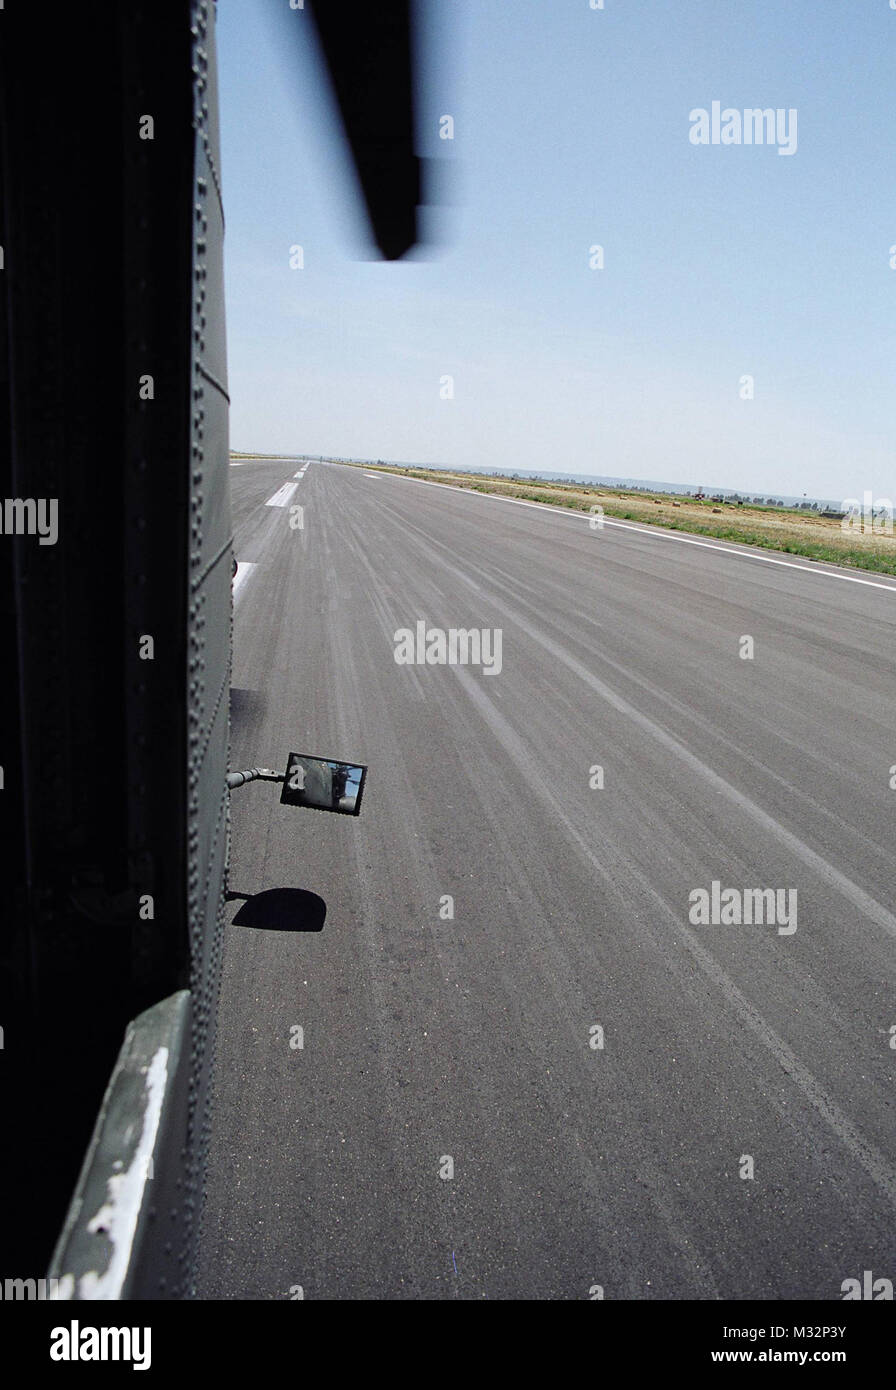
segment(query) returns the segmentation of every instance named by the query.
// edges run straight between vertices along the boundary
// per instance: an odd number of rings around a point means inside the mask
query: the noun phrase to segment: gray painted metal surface
[[[128,1026],[123,1044],[107,1088],[69,1212],[50,1265],[49,1277],[58,1281],[56,1297],[61,1300],[108,1300],[164,1297],[169,1291],[169,1277],[152,1258],[154,1250],[174,1256],[184,1246],[178,1196],[181,1185],[181,1156],[185,1139],[183,1120],[188,1089],[191,1012],[189,991],[181,991],[144,1012]]]
[[[191,1232],[191,1263],[181,1294],[190,1293],[194,1280],[192,1261],[199,1227],[208,1126],[209,1091],[222,950],[224,881],[228,859],[229,799],[226,783],[230,752],[229,721],[232,613],[232,547],[229,481],[229,437],[223,273],[224,216],[221,187],[217,81],[213,5],[201,0],[192,7],[195,160],[195,216],[193,248],[191,483],[188,638],[188,729],[187,884],[193,1006],[191,1029],[191,1072],[183,1217]]]

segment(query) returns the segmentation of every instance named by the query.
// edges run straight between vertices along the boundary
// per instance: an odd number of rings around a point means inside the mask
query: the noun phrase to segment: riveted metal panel
[[[232,618],[229,446],[223,284],[223,211],[221,185],[213,6],[202,0],[192,5],[195,174],[191,356],[191,493],[188,636],[188,918],[190,926],[193,1001],[189,1151],[190,1159],[185,1179],[185,1204],[192,1222],[199,1222],[209,1121],[210,1083],[223,935],[223,879],[228,858],[229,802],[225,781],[229,765],[229,700]]]

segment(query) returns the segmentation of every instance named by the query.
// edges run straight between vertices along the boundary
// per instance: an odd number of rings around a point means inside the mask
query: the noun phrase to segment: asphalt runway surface
[[[331,464],[273,461],[231,468],[236,559],[231,767],[284,767],[291,750],[370,766],[359,818],[281,806],[276,785],[255,783],[232,793],[233,834],[200,1297],[224,1299],[593,1299],[839,1299],[846,1278],[896,1277],[896,1001],[893,988],[896,941],[896,581],[786,556],[529,506]],[[459,638],[453,665],[396,661],[400,630],[436,656],[452,629],[481,634],[480,665]],[[771,920],[738,923],[755,888]]]

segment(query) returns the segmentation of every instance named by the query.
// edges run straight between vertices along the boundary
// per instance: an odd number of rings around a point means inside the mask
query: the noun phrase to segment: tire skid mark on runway
[[[361,886],[360,899],[368,951],[367,976],[374,1001],[373,1013],[380,1031],[379,1061],[385,1083],[380,1091],[389,1107],[392,1134],[407,1137],[409,1113],[415,1126],[410,1140],[424,1141],[431,1128],[423,1111],[425,1097],[417,1086],[402,1091],[404,1102],[400,1109],[394,1099],[395,1076],[426,1065],[424,1057],[414,1057],[398,1050],[401,1030],[390,1024],[391,1008],[383,987],[381,949],[393,952],[411,944],[420,928],[410,924],[385,922],[365,890],[365,858],[373,857],[373,849],[366,822],[359,822],[349,850],[355,863],[355,881]],[[401,745],[389,730],[388,747],[378,746],[378,762],[389,766],[400,787],[390,810],[390,827],[404,848],[402,866],[414,882],[427,885],[438,883],[440,875],[430,849],[414,828],[424,824]],[[341,639],[333,629],[332,661],[341,678],[335,689],[336,728],[339,736],[355,742],[364,724],[363,713],[365,702],[370,699],[371,675],[361,682],[352,645]],[[428,936],[424,962],[428,971],[450,980],[457,970],[450,958],[457,950],[452,934],[443,942],[437,934]],[[457,1198],[440,1219],[442,1248],[457,1248],[459,1229],[466,1225],[462,1199]],[[451,992],[444,991],[440,998],[443,1014],[451,1013],[450,1025],[461,1036],[464,1022]],[[501,1099],[494,1088],[488,1098],[474,1092],[471,1098],[485,1120]],[[514,1195],[501,1168],[489,1170],[503,1190],[505,1208],[512,1210]],[[355,532],[354,557],[367,564],[363,549],[369,537]],[[382,599],[382,581],[379,590],[370,589],[367,597]],[[465,1115],[464,1130],[473,1127]],[[404,1248],[415,1248],[408,1236]],[[453,1223],[448,1214],[453,1207],[456,1214]]]
[[[638,1134],[638,1158],[631,1176],[641,1184],[656,1213],[662,1237],[688,1271],[687,1286],[702,1296],[718,1297],[718,1290],[706,1263],[695,1253],[698,1243],[680,1204],[663,1188],[659,1152],[643,1122],[630,1115],[626,1124]],[[535,895],[529,890],[532,915],[515,918],[525,922],[533,950],[545,951],[549,942],[554,966],[548,971],[530,966],[542,991],[547,986],[556,999],[571,1043],[570,1057],[581,1055],[581,1036],[574,1021],[587,1014],[587,999],[583,996],[581,968],[573,965],[557,929],[542,916]],[[590,1145],[584,1124],[593,1103],[593,1075],[585,1057],[576,1073],[581,1087],[581,1125],[564,1111],[555,1116],[572,1142],[567,1144],[569,1157],[581,1174],[578,1185],[602,1210],[607,1202],[607,1174],[589,1155]],[[404,826],[402,843],[408,846],[418,867],[414,875],[419,878],[421,862],[425,881],[436,883],[443,874],[428,851],[421,858],[420,841],[414,836],[414,827],[425,825],[417,810],[409,773],[398,745],[392,739],[388,749],[379,748],[380,761],[395,762],[404,777],[405,792],[398,800]],[[378,607],[391,600],[394,612],[381,625],[390,642],[399,607],[407,603],[407,595],[395,584],[384,594],[381,574],[378,588],[371,587],[367,596]],[[608,1228],[601,1235],[610,1266],[622,1269],[632,1254],[627,1240]],[[458,779],[451,792],[465,802],[472,797],[481,804],[478,787],[461,761],[457,767]],[[353,557],[361,562],[373,581],[375,574],[364,551],[372,542],[370,523],[354,531]],[[505,1094],[494,1081],[487,1097],[475,1093],[473,1100],[483,1118],[499,1111]],[[460,1037],[470,1021],[450,993],[441,997],[442,1008],[450,1011],[453,1027]],[[444,592],[434,583],[425,604],[436,620],[439,603],[445,604]],[[519,979],[504,973],[505,991],[510,1006],[519,996]],[[342,671],[354,658],[348,645],[334,657]],[[508,1211],[514,1207],[514,1193],[498,1171]],[[457,708],[457,723],[463,724],[465,699],[460,691],[451,703]],[[444,959],[444,940],[436,934],[431,942],[439,960]],[[526,884],[525,862],[513,853],[512,861]],[[363,882],[363,866],[359,840],[358,879]],[[534,927],[541,920],[548,935],[539,935]],[[451,695],[451,687],[442,687],[440,701]],[[345,683],[354,689],[358,682],[356,676]],[[416,675],[413,668],[402,668],[404,675]],[[420,584],[415,588],[415,601],[420,600]],[[373,672],[376,663],[368,662],[365,669]],[[457,725],[446,715],[448,728]],[[483,1155],[494,1175],[488,1153]],[[659,1231],[654,1229],[653,1240],[660,1240]],[[488,808],[483,808],[484,821],[488,821]],[[450,567],[456,577],[466,577]],[[557,980],[563,981],[559,995]]]
[[[588,1121],[601,1094],[591,1064],[591,1050],[583,1049],[582,1040],[593,1008],[591,983],[595,975],[595,963],[550,920],[532,883],[532,857],[530,847],[515,847],[511,830],[505,831],[481,791],[502,773],[477,763],[479,782],[470,777],[466,781],[492,833],[500,843],[499,863],[511,867],[516,891],[525,898],[525,910],[516,913],[516,930],[524,930],[530,945],[524,956],[536,955],[549,958],[537,972],[530,966],[542,990],[548,990],[555,1001],[557,1015],[570,1043],[570,1058],[581,1058],[575,1078],[580,1087],[581,1125],[568,1114],[563,1117],[564,1133],[575,1141],[569,1148],[569,1162],[576,1162],[583,1176],[580,1186],[605,1208],[607,1173],[599,1170],[594,1159],[587,1157],[593,1143],[593,1132]],[[658,1215],[667,1240],[688,1272],[694,1296],[720,1298],[719,1289],[710,1271],[711,1258],[700,1250],[700,1241],[681,1204],[663,1187],[661,1154],[653,1132],[637,1114],[625,1115],[626,1153],[607,1165],[611,1171],[626,1171],[625,1158],[629,1160],[628,1174],[644,1188]],[[604,1231],[602,1251],[609,1266],[621,1270],[632,1257],[625,1236],[620,1240],[615,1232]],[[520,995],[520,956],[501,970],[507,999],[513,1000]],[[602,1147],[619,1142],[619,1132],[607,1133],[602,1119],[600,1130]],[[633,1060],[627,1049],[620,1074],[634,1085],[634,1078],[626,1068]],[[634,1160],[629,1146],[637,1135]],[[503,798],[512,805],[509,785]]]
[[[819,875],[826,884],[836,888],[889,933],[896,933],[896,920],[882,906],[746,796],[712,770],[669,733],[613,691],[559,645],[530,625],[492,594],[487,597],[494,606],[620,713],[637,725],[730,800]],[[648,890],[677,928],[685,932],[687,945],[697,962],[785,1070],[795,1078],[816,1110],[835,1131],[892,1203],[896,1201],[896,1172],[874,1145],[861,1135],[808,1069],[804,1067],[713,958],[653,890]],[[495,719],[502,719],[492,702],[483,695],[479,684],[462,668],[457,669],[458,678],[481,708],[483,700]],[[433,551],[441,546],[430,537],[420,543],[430,562],[444,563]],[[575,838],[609,883],[611,877],[576,831]],[[555,811],[570,829],[573,825],[557,805]]]
[[[896,917],[850,879],[807,845],[751,799],[714,771],[675,737],[638,710],[604,683],[559,645],[493,598],[492,602],[506,613],[519,627],[577,675],[596,694],[634,723],[725,798],[780,842],[826,883],[890,935],[896,937]]]
[[[755,802],[707,765],[683,743],[602,681],[563,647],[527,621],[492,592],[487,597],[489,602],[518,628],[581,679],[592,691],[686,765],[700,778],[769,833],[822,879],[891,936],[896,937],[896,917],[848,877],[807,845]],[[456,569],[435,553],[441,546],[430,537],[424,547],[428,558],[451,569]],[[640,678],[633,677],[638,683],[645,684]]]
[[[681,938],[700,968],[712,981],[728,1003],[798,1087],[808,1101],[886,1196],[889,1202],[896,1208],[896,1169],[879,1150],[862,1135],[813,1075],[774,1031],[682,920],[674,914],[660,894],[645,881],[640,887],[654,900],[658,911],[681,933]],[[498,740],[523,771],[531,767],[531,755],[523,742],[499,712],[480,686],[464,668],[457,668],[458,678]],[[599,859],[561,805],[541,781],[530,778],[533,790],[549,808],[553,817],[561,822],[584,856],[606,882],[610,891],[619,896],[607,868]]]
[[[760,774],[778,785],[792,802],[801,803],[826,819],[841,835],[852,836],[856,834],[854,826],[796,785],[782,777],[775,769],[759,759],[747,748],[731,739],[715,724],[691,706],[686,706],[680,699],[611,657],[602,649],[600,656],[602,666],[611,668],[620,676],[646,692],[658,703],[666,706],[701,731],[704,740],[711,739],[739,757]],[[815,759],[816,763],[828,770],[832,764],[830,753],[818,756],[811,747],[806,749],[796,740],[781,733],[771,721],[766,721],[754,713],[752,717],[764,728],[769,739],[776,738],[794,748],[801,756]],[[863,845],[882,860],[883,866],[889,866],[891,856],[884,847],[863,838]],[[508,596],[523,604],[534,616],[538,614],[538,606],[516,596],[511,588]],[[588,613],[583,612],[569,616],[586,628],[593,621]]]
[[[639,1180],[643,1180],[650,1194],[650,1198],[658,1212],[662,1213],[663,1224],[668,1236],[673,1237],[675,1231],[687,1230],[687,1221],[670,1196],[651,1178],[651,1171],[659,1172],[662,1166],[655,1163],[652,1171],[649,1159],[643,1158],[637,1165]],[[396,612],[382,623],[383,631],[391,635],[391,629],[397,620],[397,607],[399,603],[406,606],[407,600],[404,594],[399,595],[397,588],[392,588],[388,596],[396,606]],[[565,1002],[566,1018],[571,1018],[581,1012],[581,990],[570,993],[574,1003]],[[695,1245],[692,1235],[675,1237],[681,1258],[691,1265],[691,1258],[687,1248],[689,1239]],[[429,563],[426,567],[427,579],[431,578],[432,550],[425,537],[421,540],[420,548]],[[434,620],[437,615],[434,598],[431,594],[423,603]],[[565,1117],[563,1126],[580,1139],[584,1137],[578,1128]],[[369,526],[362,537],[359,533],[356,557],[365,539],[370,542]],[[418,604],[422,595],[423,587],[418,578],[414,593]],[[562,973],[569,977],[576,973],[570,969],[568,958],[564,953],[565,968]],[[697,1268],[693,1266],[691,1273],[696,1286],[701,1286]],[[644,1131],[637,1121],[629,1118],[628,1123],[637,1125],[643,1139]],[[551,927],[551,938],[555,945],[559,942],[555,930]],[[442,599],[442,590],[433,585],[434,592]],[[689,976],[683,985],[683,994],[690,981]],[[372,568],[367,567],[373,581],[374,575]],[[444,686],[440,698],[445,699]],[[538,945],[543,949],[545,944],[542,940]],[[651,1152],[651,1146],[648,1142],[647,1151]],[[366,557],[360,556],[367,565]],[[463,723],[462,711],[459,720]],[[447,719],[448,725],[452,724],[451,719]],[[582,1111],[587,1114],[587,1105]],[[452,573],[457,570],[452,565]],[[703,1272],[703,1282],[707,1275]]]
[[[896,917],[837,868],[690,751],[687,746],[603,682],[564,648],[529,623],[492,592],[485,596],[493,606],[564,665],[618,712],[634,723],[679,760],[768,832],[821,878],[891,936],[896,936]],[[421,548],[430,562],[435,561],[457,575],[457,567],[436,553],[449,548],[415,528],[407,528],[418,532]],[[607,657],[605,663],[668,704],[683,709],[676,699],[659,691],[643,678]],[[796,790],[751,755],[742,754],[764,773],[796,795]],[[713,728],[712,735],[720,742],[742,753],[741,749]],[[695,712],[685,711],[698,724],[703,722]],[[489,575],[477,566],[473,566],[485,581]]]

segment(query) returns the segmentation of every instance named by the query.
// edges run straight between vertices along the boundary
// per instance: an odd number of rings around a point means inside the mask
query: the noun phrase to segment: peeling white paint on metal
[[[79,1298],[98,1300],[118,1300],[130,1264],[133,1244],[160,1122],[167,1078],[168,1048],[160,1047],[145,1070],[146,1098],[141,1134],[127,1170],[107,1179],[107,1200],[86,1227],[91,1234],[106,1234],[112,1248],[108,1266],[102,1274],[90,1270],[78,1279]],[[59,1284],[67,1283],[71,1276],[65,1275]]]

